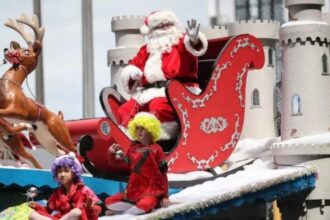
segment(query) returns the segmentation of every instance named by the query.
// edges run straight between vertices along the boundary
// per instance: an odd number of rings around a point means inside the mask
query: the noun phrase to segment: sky
[[[78,119],[82,118],[82,49],[81,0],[41,0],[42,18],[42,25],[45,29],[45,34],[43,42],[44,81],[45,99],[45,104],[47,108],[54,112],[63,111],[65,120]],[[107,66],[107,50],[115,48],[114,33],[111,32],[111,17],[121,15],[147,15],[152,11],[165,9],[174,11],[177,15],[182,23],[189,19],[194,18],[198,20],[202,25],[208,25],[208,2],[204,0],[121,0],[93,0],[93,29],[95,98],[95,117],[101,117],[105,116],[99,102],[99,93],[103,87],[110,86],[110,67]],[[26,44],[20,35],[11,29],[4,26],[4,22],[9,18],[17,18],[23,13],[31,17],[33,10],[33,0],[0,0],[1,5],[0,10],[0,61],[4,55],[2,53],[3,49],[8,47],[11,40],[18,41],[22,46],[26,46]],[[35,91],[35,72],[32,72],[27,79],[28,84],[24,83],[23,88],[26,95],[32,98]],[[0,73],[3,74],[11,66],[8,64],[0,66]]]

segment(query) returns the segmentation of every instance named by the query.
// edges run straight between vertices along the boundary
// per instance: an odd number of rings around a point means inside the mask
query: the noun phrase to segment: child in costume
[[[161,125],[159,120],[152,114],[140,111],[128,125],[128,130],[131,136],[137,141],[124,153],[118,144],[113,144],[109,149],[109,156],[110,162],[114,163],[119,160],[124,160],[128,163],[131,172],[125,192],[116,194],[105,199],[105,206],[110,210],[106,214],[117,214],[121,213],[126,214],[141,214],[150,212],[155,208],[159,206],[166,206],[169,204],[168,195],[167,164],[165,160],[165,155],[161,147],[155,142],[159,139],[161,131]]]
[[[70,152],[69,154],[56,158],[52,165],[51,169],[54,179],[61,185],[51,194],[46,207],[43,206],[35,202],[30,202],[29,206],[35,210],[35,211],[30,214],[29,219],[34,220],[97,220],[98,216],[101,211],[101,207],[95,204],[100,201],[92,190],[83,184],[81,181],[82,168],[74,153]]]

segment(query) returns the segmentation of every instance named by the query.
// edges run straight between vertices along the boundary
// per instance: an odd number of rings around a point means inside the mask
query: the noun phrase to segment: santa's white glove
[[[187,20],[187,24],[188,28],[186,28],[186,32],[189,38],[193,45],[195,45],[199,42],[199,38],[198,37],[200,25],[199,22],[197,25],[197,21],[194,19],[190,19],[192,20]]]
[[[139,80],[140,79],[142,75],[141,72],[135,71],[133,71],[133,73],[132,71],[130,75],[131,79],[135,80]]]

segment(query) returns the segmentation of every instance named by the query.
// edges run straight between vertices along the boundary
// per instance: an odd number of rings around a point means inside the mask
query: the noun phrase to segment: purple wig
[[[51,167],[51,170],[54,180],[59,183],[58,179],[57,178],[57,172],[59,168],[64,167],[70,168],[73,174],[73,180],[74,182],[78,182],[81,181],[82,169],[81,165],[77,159],[76,158],[74,153],[70,152],[68,155],[64,155],[59,157],[55,159]]]

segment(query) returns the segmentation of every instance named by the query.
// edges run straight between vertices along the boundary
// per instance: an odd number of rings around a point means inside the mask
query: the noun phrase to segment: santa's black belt
[[[161,88],[165,87],[168,81],[157,81],[155,82],[146,84],[144,87],[145,89],[152,88]],[[175,78],[175,80],[177,80],[181,82],[182,83],[197,83],[197,79],[189,78]]]

